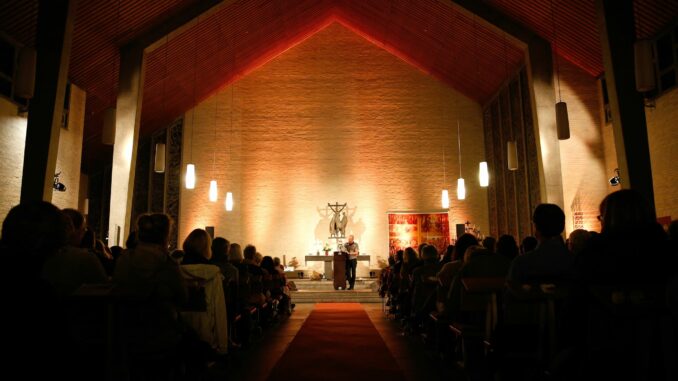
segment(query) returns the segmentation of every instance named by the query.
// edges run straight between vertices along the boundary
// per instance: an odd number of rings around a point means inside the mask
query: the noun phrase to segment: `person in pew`
[[[581,229],[576,229],[570,233],[567,241],[567,245],[568,249],[575,257],[579,255],[586,246],[591,236],[587,230]]]
[[[494,237],[488,236],[482,240],[482,246],[491,252],[494,253],[496,249],[497,240]]]
[[[554,204],[540,204],[535,209],[533,216],[533,225],[536,233],[536,237],[539,243],[535,249],[513,260],[507,279],[512,284],[528,284],[546,281],[550,282],[562,280],[567,281],[572,279],[573,256],[568,251],[561,236],[565,225],[565,215],[561,208]]]
[[[439,272],[438,275],[439,284],[437,294],[437,307],[439,314],[445,310],[445,306],[452,282],[463,265],[463,261],[465,252],[469,247],[479,244],[477,238],[469,233],[465,233],[458,238],[455,244],[452,261],[444,265]]]
[[[453,259],[454,245],[448,245],[445,252],[441,258],[440,262],[442,266],[443,265],[452,262]]]
[[[257,250],[255,246],[248,244],[243,251],[244,258],[243,262],[246,266],[247,276],[249,280],[249,291],[248,302],[253,305],[260,305],[266,302],[267,299],[263,287],[263,279],[265,272],[259,265],[256,260],[257,256]]]
[[[496,246],[497,250],[496,249],[497,254],[501,255],[507,258],[510,262],[519,255],[519,248],[514,237],[510,235],[505,234],[505,235],[500,236]]]
[[[538,240],[533,236],[526,236],[521,242],[519,255],[524,255],[524,254],[533,250],[537,247],[538,243]]]
[[[48,202],[40,201],[30,203],[24,202],[12,208],[3,221],[0,243],[0,299],[3,305],[3,321],[0,327],[0,336],[5,350],[0,360],[3,372],[7,375],[19,375],[25,379],[86,379],[85,375],[81,374],[83,360],[78,355],[77,347],[71,342],[69,332],[63,328],[68,326],[68,317],[58,291],[48,280],[43,277],[44,264],[58,254],[69,242],[72,237],[69,219],[55,206]]]
[[[182,246],[186,254],[181,266],[182,275],[186,280],[193,281],[198,280],[204,292],[200,296],[206,304],[204,309],[184,309],[180,311],[182,319],[197,333],[200,340],[208,344],[213,350],[222,355],[228,353],[228,322],[225,297],[223,289],[223,277],[218,266],[211,264],[209,260],[212,256],[210,235],[203,229],[195,229],[185,239]]]
[[[81,239],[85,234],[84,216],[76,210],[72,209],[66,209],[62,212],[68,218],[67,225],[69,232],[69,237],[68,244],[61,250],[46,260],[43,266],[43,272],[42,276],[53,286],[60,298],[66,298],[72,295],[74,291],[84,284],[89,283],[101,283],[109,281],[107,275],[102,264],[95,255],[79,247]]]
[[[230,247],[229,241],[221,237],[216,237],[212,242],[212,258],[209,262],[219,267],[224,277],[224,289],[227,290],[230,284],[238,284],[238,269],[228,261],[228,251]]]
[[[672,345],[658,338],[667,337],[669,332],[676,332],[675,319],[673,329],[667,325],[665,311],[672,309],[671,302],[676,303],[678,298],[671,298],[670,279],[676,276],[676,252],[671,248],[665,232],[655,219],[648,202],[638,191],[626,189],[609,194],[599,205],[601,233],[592,237],[575,262],[579,310],[573,315],[586,317],[576,320],[580,325],[574,333],[581,333],[576,340],[581,352],[586,354],[584,361],[588,370],[587,375],[612,379],[669,379],[668,374],[678,375],[675,360],[678,355],[676,340]]]
[[[422,318],[435,309],[435,298],[438,281],[437,275],[442,265],[438,260],[438,254],[435,246],[429,245],[423,248],[423,264],[415,269],[412,274],[413,284],[412,307],[412,314],[414,318],[415,324],[421,321]]]
[[[187,291],[177,263],[169,256],[168,245],[171,220],[166,214],[144,214],[137,221],[138,243],[135,248],[124,252],[116,263],[113,279],[118,286],[120,297],[124,303],[120,315],[121,339],[130,363],[130,372],[135,377],[155,379],[176,375],[176,364],[185,330],[179,320],[179,309],[187,299]]]
[[[291,307],[289,295],[285,293],[286,281],[285,275],[279,269],[275,264],[273,258],[269,256],[265,256],[262,260],[261,267],[269,273],[267,279],[270,279],[268,285],[268,291],[270,292],[271,298],[280,300],[278,307],[279,312],[287,313],[291,312]]]

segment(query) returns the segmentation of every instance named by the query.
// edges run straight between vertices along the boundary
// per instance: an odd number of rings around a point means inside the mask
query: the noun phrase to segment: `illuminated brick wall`
[[[658,217],[671,216],[673,220],[678,219],[678,188],[676,184],[678,177],[678,131],[677,123],[678,117],[678,87],[658,98],[655,109],[646,109],[647,126],[650,149],[654,192],[656,212]]]
[[[388,223],[386,211],[439,211],[443,174],[443,146],[447,157],[447,183],[451,198],[450,222],[452,226],[469,220],[488,232],[487,195],[478,185],[477,167],[485,155],[480,105],[449,87],[337,24],[333,24],[244,77],[235,84],[232,132],[230,126],[231,87],[226,87],[185,115],[183,166],[191,159],[197,165],[197,185],[195,190],[181,190],[180,241],[195,227],[215,226],[216,234],[242,244],[254,243],[264,255],[295,257],[303,264],[303,256],[313,249],[315,240],[327,241],[329,221],[326,208],[328,202],[348,203],[351,215],[347,231],[355,234],[363,252],[372,255],[372,266],[376,265],[376,256],[387,256]],[[456,120],[461,122],[462,168],[467,186],[467,199],[459,203],[455,198],[458,173]],[[219,200],[217,204],[208,203],[209,180],[214,176],[219,181]],[[226,189],[234,191],[235,211],[226,214],[223,205]],[[361,272],[365,275],[366,265],[361,263]]]
[[[3,164],[0,168],[0,177],[3,181],[0,185],[0,223],[11,208],[19,203],[20,198],[27,120],[26,116],[18,116],[17,105],[0,96],[0,159]],[[60,181],[67,186],[67,192],[54,192],[51,201],[60,208],[78,208],[79,204],[80,171],[85,105],[85,92],[74,85],[71,85],[70,113],[68,129],[60,129],[60,139],[57,157],[57,165],[56,172],[61,171]]]
[[[606,127],[611,130],[611,126],[604,127],[600,112],[602,105],[599,89],[600,84],[596,79],[560,57],[559,62],[562,100],[567,103],[571,138],[560,142],[561,165],[563,181],[564,210],[566,217],[566,230],[567,234],[576,228],[583,228],[589,230],[599,230],[598,214],[598,204],[611,190],[607,180],[613,175],[608,169],[605,149],[603,139]],[[612,149],[611,159],[617,160]],[[553,79],[558,92],[557,79]]]

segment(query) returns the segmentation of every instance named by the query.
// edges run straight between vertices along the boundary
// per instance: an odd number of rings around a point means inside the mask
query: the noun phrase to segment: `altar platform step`
[[[359,303],[381,303],[382,300],[376,291],[366,289],[360,290],[355,289],[353,290],[308,290],[292,291],[292,302],[296,304],[329,302],[338,303],[354,302]]]
[[[334,291],[333,281],[325,279],[317,281],[313,281],[309,279],[290,279],[287,281],[293,281],[295,284],[298,290],[309,291]],[[357,278],[354,287],[355,290],[370,290],[377,291],[377,286],[376,279],[370,278]]]
[[[294,303],[340,302],[380,303],[381,299],[377,292],[377,286],[376,279],[372,278],[357,278],[353,290],[334,290],[333,281],[324,279],[317,281],[313,281],[309,279],[291,279],[297,287],[297,291],[292,291],[292,299]]]

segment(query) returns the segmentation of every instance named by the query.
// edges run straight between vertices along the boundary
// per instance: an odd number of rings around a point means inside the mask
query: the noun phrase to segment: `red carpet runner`
[[[325,303],[317,304],[288,348],[271,372],[269,381],[294,380],[298,381],[309,380],[328,381],[339,380],[343,381],[378,380],[399,381],[404,379],[398,365],[361,305],[357,303]]]

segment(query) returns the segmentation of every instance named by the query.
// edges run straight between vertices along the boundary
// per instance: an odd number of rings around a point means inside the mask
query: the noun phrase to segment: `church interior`
[[[678,1],[666,0],[7,0],[0,3],[0,204],[3,295],[24,306],[13,321],[28,335],[19,338],[11,325],[2,331],[18,357],[10,362],[27,377],[61,373],[80,379],[131,380],[223,379],[246,380],[327,378],[331,379],[574,380],[598,377],[643,380],[678,379],[678,191],[673,180],[678,172]],[[50,342],[50,368],[30,366],[35,342]],[[16,283],[32,285],[16,296]]]

